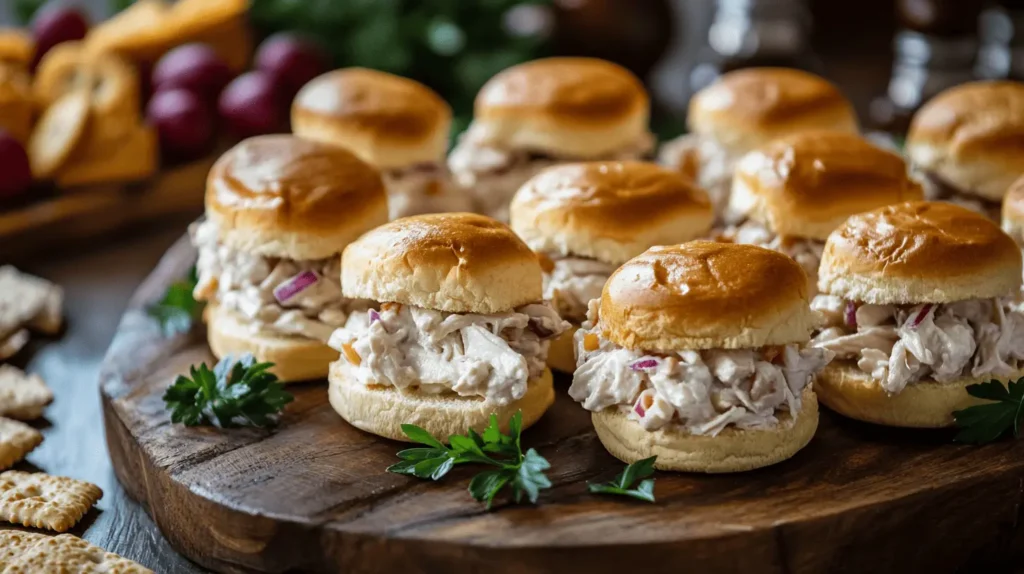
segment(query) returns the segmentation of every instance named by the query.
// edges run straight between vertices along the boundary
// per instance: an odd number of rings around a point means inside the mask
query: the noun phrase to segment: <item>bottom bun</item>
[[[772,428],[744,430],[731,426],[726,428],[716,436],[691,434],[679,428],[666,427],[652,432],[644,430],[639,423],[629,418],[627,413],[611,408],[592,414],[592,420],[598,436],[608,452],[623,462],[631,463],[656,455],[655,468],[662,470],[711,473],[741,472],[768,466],[788,459],[809,443],[818,426],[818,406],[815,394],[808,386],[802,393],[802,407],[795,420],[786,412],[780,413],[778,426]]]
[[[330,363],[338,359],[339,353],[320,341],[297,337],[254,334],[241,315],[211,304],[207,306],[205,314],[208,325],[208,341],[214,355],[219,359],[229,355],[238,356],[249,352],[260,362],[275,363],[271,370],[283,383],[320,379],[327,377]]]
[[[817,376],[815,387],[822,403],[832,410],[853,419],[894,427],[923,428],[942,428],[954,425],[953,411],[986,402],[967,395],[966,386],[995,379],[1000,381],[1015,380],[1024,375],[1024,368],[1007,377],[988,376],[975,378],[963,378],[947,383],[925,380],[908,384],[900,393],[890,395],[881,387],[880,383],[848,361],[833,361]]]
[[[565,373],[572,374],[576,369],[576,364],[574,336],[580,326],[573,325],[570,329],[558,337],[551,341],[549,349],[547,362],[548,366],[557,371]]]
[[[348,423],[364,431],[380,436],[401,441],[410,441],[401,430],[401,424],[413,424],[419,426],[444,441],[452,434],[465,434],[470,427],[480,433],[488,426],[491,413],[496,414],[503,432],[507,432],[509,420],[517,411],[522,410],[522,429],[527,428],[536,422],[554,402],[554,392],[551,371],[547,368],[538,379],[530,380],[524,397],[505,406],[498,406],[479,397],[462,397],[453,393],[429,394],[411,390],[402,391],[390,385],[366,385],[356,382],[348,371],[349,365],[345,360],[331,364],[329,378],[329,399],[332,406]]]

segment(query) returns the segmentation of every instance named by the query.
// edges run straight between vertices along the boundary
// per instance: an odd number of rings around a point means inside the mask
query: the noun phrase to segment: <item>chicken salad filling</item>
[[[945,304],[879,305],[848,301],[832,295],[818,295],[812,302],[812,308],[823,316],[826,327],[811,340],[813,347],[833,351],[838,358],[854,361],[860,370],[871,375],[890,394],[899,393],[909,385],[927,378],[944,384],[965,377],[1007,376],[1019,369],[1024,363],[1024,314],[1012,308],[1010,299],[974,299]]]
[[[388,194],[389,214],[391,220],[407,216],[430,213],[471,211],[473,203],[468,196],[451,183],[447,167],[441,162],[419,164],[399,169],[383,170],[381,174]]]
[[[762,224],[749,219],[737,225],[728,226],[718,234],[717,240],[737,243],[754,245],[778,251],[792,258],[804,269],[808,276],[812,295],[816,292],[816,279],[825,244],[818,240],[777,235]]]
[[[791,414],[790,425],[801,410],[801,394],[814,377],[833,357],[829,350],[817,348],[802,348],[798,345],[744,349],[681,350],[670,354],[652,353],[620,347],[603,336],[598,314],[599,301],[592,301],[587,320],[575,336],[577,367],[568,393],[586,409],[595,412],[610,408],[617,408],[648,431],[654,431],[673,424],[692,434],[715,436],[730,425],[740,429],[763,429],[778,426],[780,413],[787,412]]]
[[[713,139],[693,134],[688,134],[666,143],[662,148],[659,157],[659,162],[689,176],[702,188],[706,190],[709,195],[717,217],[722,218],[728,204],[734,168],[741,156],[733,154]]]
[[[945,201],[971,210],[997,221],[1001,218],[1001,206],[999,202],[993,202],[965,191],[959,188],[933,171],[927,170],[914,170],[913,175],[921,182],[924,192],[925,199],[932,201]]]
[[[582,323],[586,319],[589,301],[599,299],[604,285],[617,266],[594,259],[574,256],[548,255],[541,258],[544,269],[544,298],[552,303],[560,316],[576,324]]]
[[[380,309],[353,314],[344,327],[336,330],[330,338],[329,346],[341,352],[341,366],[362,385],[384,385],[436,394],[451,392],[464,397],[481,397],[498,405],[506,405],[523,397],[529,381],[541,376],[544,370],[550,341],[569,328],[550,305],[544,303],[528,304],[509,312],[485,315],[452,313],[393,303],[383,303]]]

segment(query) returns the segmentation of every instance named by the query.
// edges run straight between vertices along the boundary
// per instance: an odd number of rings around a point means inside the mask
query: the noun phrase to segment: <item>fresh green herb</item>
[[[171,422],[192,426],[211,424],[224,428],[243,426],[268,427],[276,423],[278,415],[285,405],[293,401],[293,396],[286,391],[276,376],[268,371],[273,363],[257,363],[253,355],[245,354],[237,360],[230,356],[224,358],[211,370],[205,363],[191,367],[189,376],[179,376],[164,394],[163,399],[171,412]]]
[[[521,447],[522,414],[520,410],[510,420],[508,436],[501,432],[496,415],[491,415],[489,425],[481,435],[471,429],[464,435],[451,435],[448,440],[450,446],[446,446],[424,429],[415,425],[403,424],[402,430],[410,440],[427,446],[403,450],[396,454],[402,460],[388,468],[388,472],[411,475],[423,479],[439,480],[456,464],[471,463],[483,464],[496,467],[474,476],[469,485],[469,492],[476,500],[486,502],[487,508],[491,508],[494,498],[505,486],[511,486],[513,498],[517,504],[525,497],[532,503],[536,503],[541,489],[550,488],[551,483],[543,472],[551,467],[547,460],[531,448],[524,454]]]
[[[1021,419],[1024,414],[1024,378],[1009,382],[1008,387],[996,380],[968,386],[966,390],[970,396],[995,402],[968,407],[953,413],[957,425],[961,430],[954,439],[959,443],[982,444],[994,441],[1012,429],[1013,437],[1019,436]]]
[[[198,281],[196,269],[193,265],[187,278],[176,282],[169,286],[161,301],[148,307],[146,311],[149,316],[158,320],[165,335],[170,337],[190,331],[194,323],[200,316],[204,305],[193,298],[193,291]]]
[[[649,502],[654,502],[654,479],[645,479],[654,473],[654,465],[657,457],[653,456],[628,465],[625,469],[610,482],[601,484],[588,484],[589,492],[597,494],[610,494],[627,496]],[[636,489],[630,488],[637,480],[641,480]]]

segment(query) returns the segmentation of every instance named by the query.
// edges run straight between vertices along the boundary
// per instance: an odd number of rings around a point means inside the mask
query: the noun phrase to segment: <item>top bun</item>
[[[779,235],[824,240],[851,215],[891,204],[922,199],[923,193],[920,185],[908,177],[906,162],[897,154],[880,148],[854,134],[814,131],[793,135],[770,143],[744,156],[738,164],[734,176],[729,208],[730,213],[743,214],[760,223]]]
[[[648,135],[649,99],[642,82],[626,69],[607,61],[588,58],[546,58],[525,63],[507,69],[492,78],[485,84],[476,97],[473,128],[481,142],[508,149],[523,149],[582,159],[600,158],[637,142]]]
[[[206,193],[206,215],[218,225],[221,241],[235,249],[259,255],[297,260],[321,259],[340,254],[347,244],[368,230],[388,220],[387,198],[381,178],[375,170],[344,149],[287,135],[266,135],[243,140],[220,157],[208,175]]]
[[[684,349],[749,348],[807,342],[817,320],[810,309],[806,273],[794,260],[779,252],[751,245],[694,241],[682,245],[653,247],[616,270],[605,285],[600,302],[600,321],[608,338],[618,345],[631,349],[666,353]]]
[[[1022,266],[1021,253],[1014,241],[989,219],[969,209],[945,202],[909,202],[890,206],[852,217],[828,237],[820,265],[818,285],[821,291],[850,300],[879,304],[945,303],[977,298],[988,298],[1008,296],[1020,289]]]
[[[292,104],[292,127],[295,135],[345,147],[370,164],[381,169],[400,168],[417,164],[443,161],[447,148],[452,115],[451,109],[443,99],[428,87],[413,80],[383,72],[361,68],[348,68],[328,72],[310,81],[299,91]]]
[[[851,104],[836,87],[821,77],[799,70],[783,68],[750,68],[726,73],[714,83],[700,91],[691,99],[688,114],[688,125],[693,132],[712,139],[735,153],[743,153],[779,137],[808,130],[823,130],[857,133],[858,129],[856,114]]]
[[[1003,201],[1002,208],[1002,223],[1003,230],[1007,233],[1017,242],[1024,244],[1024,175],[1012,184]]]
[[[913,165],[933,172],[960,190],[994,201],[999,201],[1024,168],[1024,84],[1010,81],[984,81],[964,84],[947,90],[934,97],[914,115],[906,140],[906,151]]]
[[[459,313],[501,313],[542,299],[542,271],[536,255],[506,225],[485,216],[466,213],[448,213],[405,217],[374,229],[346,248],[342,264],[342,288],[346,297],[407,304],[430,309]]]
[[[587,257],[618,265],[639,254],[651,246],[682,243],[708,234],[713,221],[713,211],[707,194],[678,172],[645,162],[626,161],[565,164],[547,169],[528,181],[515,195],[510,206],[512,228],[534,251]]]

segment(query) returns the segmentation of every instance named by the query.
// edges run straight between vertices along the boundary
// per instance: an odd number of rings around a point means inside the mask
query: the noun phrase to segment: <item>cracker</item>
[[[8,471],[0,474],[0,519],[11,523],[61,532],[65,532],[77,523],[102,496],[102,490],[94,484],[65,477],[52,476],[44,473],[29,473],[17,471]]]
[[[21,422],[0,417],[0,470],[5,470],[20,461],[43,441],[43,436],[39,431]]]
[[[49,335],[58,334],[63,324],[63,306],[64,294],[62,288],[47,280],[21,272],[11,266],[2,266],[0,270],[0,291],[7,289],[12,292],[16,289],[17,296],[11,300],[16,303],[21,298],[24,308],[19,325],[27,324],[33,330]],[[0,292],[0,307],[2,307],[5,296]],[[0,333],[6,332],[0,318]]]
[[[15,355],[25,347],[29,340],[29,332],[25,329],[21,329],[9,335],[4,339],[0,337],[0,360],[5,360]]]
[[[44,280],[32,277],[32,279],[44,282],[47,286],[48,292],[40,312],[30,321],[28,325],[32,330],[48,335],[55,335],[59,333],[63,325],[63,309],[64,293],[62,288]]]
[[[0,530],[0,573],[5,572],[7,567],[16,559],[28,551],[28,549],[47,538],[47,535],[17,530]]]
[[[38,541],[12,561],[2,574],[34,574],[46,572],[61,572],[89,574],[153,574],[152,571],[132,561],[113,554],[72,535],[64,534]]]
[[[53,393],[38,375],[27,375],[16,367],[9,365],[0,365],[0,416],[23,420],[33,420],[41,417],[44,409],[53,399]]]
[[[5,337],[16,331],[39,315],[43,310],[50,292],[41,282],[41,278],[36,281],[26,280],[26,276],[22,274],[12,266],[2,266],[0,270],[0,337]]]

